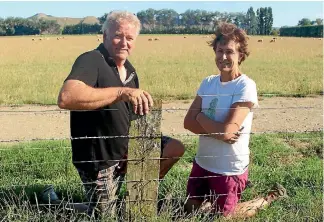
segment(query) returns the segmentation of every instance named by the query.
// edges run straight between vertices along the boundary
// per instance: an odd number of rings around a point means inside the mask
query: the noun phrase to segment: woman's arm
[[[199,123],[196,119],[197,116],[201,111],[202,98],[201,97],[197,95],[190,107],[185,117],[184,122],[184,128],[196,134],[203,134],[207,133],[205,130]]]
[[[231,143],[235,142],[239,136],[238,132],[240,131],[242,123],[250,111],[254,103],[248,102],[239,102],[232,105],[227,117],[223,123],[215,121],[207,117],[205,114],[201,113],[197,115],[197,121],[204,129],[208,134],[217,133],[211,136],[216,139]],[[223,134],[216,134],[221,133]]]

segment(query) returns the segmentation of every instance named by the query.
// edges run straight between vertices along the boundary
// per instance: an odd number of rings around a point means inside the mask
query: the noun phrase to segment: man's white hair
[[[110,28],[114,25],[119,24],[122,22],[126,22],[134,26],[137,30],[137,35],[139,34],[141,27],[141,25],[140,21],[137,16],[130,12],[126,11],[113,11],[108,14],[104,23],[102,27],[102,32],[108,34]]]

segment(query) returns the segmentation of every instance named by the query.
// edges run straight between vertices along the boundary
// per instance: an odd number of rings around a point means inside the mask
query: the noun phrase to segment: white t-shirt
[[[211,172],[226,175],[239,175],[245,172],[249,163],[249,142],[253,116],[253,112],[250,112],[241,126],[244,126],[243,132],[236,143],[230,144],[224,142],[210,137],[202,136],[199,137],[199,146],[195,159],[198,165]],[[258,107],[257,91],[255,82],[244,74],[229,82],[220,82],[220,75],[213,75],[209,76],[203,80],[197,93],[202,99],[202,111],[210,118],[218,122],[224,122],[230,110],[231,105],[237,102],[250,102],[254,103],[254,107]]]

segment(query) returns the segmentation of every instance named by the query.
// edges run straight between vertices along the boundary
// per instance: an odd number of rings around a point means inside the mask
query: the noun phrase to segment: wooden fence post
[[[129,221],[139,220],[152,216],[156,216],[157,212],[157,207],[159,179],[160,161],[159,159],[161,154],[161,133],[160,129],[161,125],[161,118],[162,114],[161,110],[162,106],[162,100],[154,101],[154,106],[152,111],[148,114],[143,116],[139,116],[139,118],[131,123],[128,153],[128,163],[126,179],[127,190],[126,205],[126,213]]]

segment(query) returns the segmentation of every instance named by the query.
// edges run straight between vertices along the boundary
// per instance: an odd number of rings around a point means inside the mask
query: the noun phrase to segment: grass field
[[[249,221],[323,221],[323,204],[322,200],[323,190],[323,132],[308,134],[277,134],[252,135],[250,178],[255,186],[246,190],[243,195],[243,200],[249,200],[266,193],[274,182],[278,182],[287,187],[289,198],[278,201]],[[71,162],[70,141],[39,142],[41,141],[14,145],[0,145],[0,218],[6,221],[53,221],[63,217],[70,217],[70,221],[76,220],[76,215],[70,215],[66,212],[61,213],[40,206],[37,197],[46,184],[53,184],[60,197],[65,198],[72,197],[74,202],[85,201],[80,180]],[[99,43],[96,36],[65,36],[65,39],[58,40],[53,36],[47,36],[42,40],[31,41],[32,37],[0,37],[0,104],[55,104],[59,90],[77,56],[84,52],[96,48]],[[137,41],[136,48],[130,59],[136,68],[140,79],[140,87],[150,92],[153,96],[168,99],[184,99],[193,98],[200,83],[204,77],[217,73],[212,49],[205,42],[211,39],[196,35],[190,35],[186,38],[182,35],[159,35],[160,41],[147,41],[152,35],[140,35]],[[286,96],[293,94],[303,96],[323,93],[323,42],[317,39],[307,38],[284,38],[270,44],[270,37],[251,37],[249,44],[252,55],[242,64],[242,71],[255,80],[259,94],[278,94]],[[182,213],[179,206],[185,200],[185,189],[197,143],[196,138],[184,141],[188,143],[185,155],[161,183],[159,189],[159,198],[178,198],[178,207],[167,206],[162,212],[159,218],[153,218],[149,221],[169,221],[173,214]],[[207,216],[201,215],[182,221],[208,221]],[[263,43],[256,42],[260,38],[264,39]]]
[[[1,75],[0,90],[0,104],[21,104],[26,103],[55,104],[58,92],[64,80],[70,71],[71,67],[77,56],[84,52],[96,48],[99,43],[96,36],[67,36],[59,41],[53,36],[41,40],[32,41],[32,37],[0,37],[0,71]],[[160,41],[148,41],[149,35],[140,35],[137,41],[136,48],[130,59],[136,68],[140,79],[140,87],[150,92],[156,97],[161,97],[165,99],[184,99],[193,98],[200,83],[204,77],[217,73],[212,49],[208,47],[206,41],[211,39],[196,35],[191,35],[186,38],[181,35],[171,35],[159,36]],[[270,43],[271,37],[263,37],[263,43],[256,42],[260,37],[251,37],[249,44],[252,55],[242,64],[242,71],[248,75],[256,81],[259,94],[263,93],[295,94],[306,95],[322,93],[323,83],[322,79],[323,71],[323,42],[317,39],[307,38],[287,38],[280,39],[275,43]]]
[[[322,211],[323,207],[322,197],[323,191],[323,173],[322,169],[323,147],[322,132],[310,134],[285,134],[253,135],[251,142],[251,154],[250,179],[255,186],[244,191],[242,201],[252,199],[266,194],[274,182],[279,182],[287,188],[289,198],[280,200],[261,212],[254,218],[247,221],[323,221]],[[64,216],[70,217],[70,221],[76,220],[76,215],[63,215],[56,211],[40,206],[41,203],[37,197],[46,184],[53,184],[58,195],[62,198],[72,197],[74,202],[80,202],[84,200],[80,179],[71,163],[70,145],[68,141],[36,142],[14,145],[1,145],[0,150],[1,165],[0,178],[0,218],[4,218],[8,221],[53,221]],[[180,205],[185,199],[185,189],[197,143],[195,138],[186,141],[186,152],[184,156],[175,166],[161,183],[159,189],[159,198],[176,198],[179,205],[175,206],[169,204],[162,211],[160,216],[148,221],[170,221],[172,215],[181,213]],[[207,221],[206,215],[196,215],[195,217],[178,221]]]

